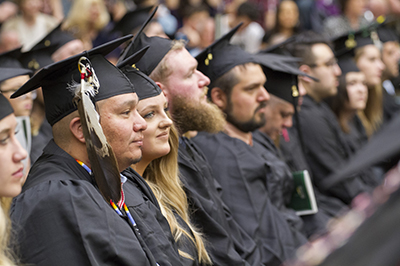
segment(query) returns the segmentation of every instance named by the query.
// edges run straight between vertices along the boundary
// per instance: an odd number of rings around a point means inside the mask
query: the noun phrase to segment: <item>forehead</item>
[[[375,45],[371,44],[369,45],[364,46],[363,52],[361,56],[371,57],[372,56],[380,56],[380,51]]]
[[[141,109],[145,108],[149,106],[164,106],[166,102],[166,98],[162,92],[161,94],[157,95],[157,96],[144,99],[139,101],[138,106],[139,109]]]
[[[6,80],[1,83],[1,88],[4,90],[6,90],[6,88],[10,87],[18,86],[18,88],[24,84],[25,82],[29,80],[29,76],[27,75],[22,75],[24,76],[19,76],[11,78]]]
[[[98,103],[100,108],[109,109],[115,109],[129,107],[136,106],[138,102],[138,97],[136,93],[127,93],[125,94],[118,95],[102,100],[101,99]]]
[[[319,44],[314,44],[311,49],[313,54],[315,58],[315,62],[325,62],[333,58],[334,56],[334,55],[331,49],[328,45],[321,43],[317,43]]]
[[[195,58],[188,52],[186,48],[176,50],[172,51],[171,50],[167,56],[166,60],[168,67],[172,70],[172,74],[170,75],[179,74],[185,74],[192,69],[197,67],[197,62]]]

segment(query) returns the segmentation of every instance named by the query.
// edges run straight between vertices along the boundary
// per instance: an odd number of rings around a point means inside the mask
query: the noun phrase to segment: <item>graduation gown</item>
[[[193,224],[201,231],[206,241],[206,248],[211,258],[214,265],[261,265],[261,254],[255,242],[236,222],[232,217],[228,208],[221,200],[221,187],[213,176],[211,169],[206,159],[199,148],[190,140],[181,136],[180,141],[178,159],[180,175],[187,196]],[[279,265],[281,261],[275,258],[276,264],[270,265]],[[270,258],[273,263],[274,258]]]
[[[255,239],[261,251],[263,259],[277,256],[280,260],[284,261],[292,257],[295,251],[298,247],[306,242],[305,237],[298,232],[293,230],[279,211],[271,202],[266,184],[267,172],[264,161],[254,149],[239,139],[233,138],[224,133],[210,134],[201,132],[193,140],[202,150],[207,158],[214,173],[223,190],[222,198],[224,202],[230,209],[233,217],[248,234]]]
[[[48,123],[46,119],[45,118],[41,126],[37,135],[32,135],[32,143],[30,156],[31,162],[31,166],[38,159],[43,152],[43,148],[46,147],[47,143],[53,138],[51,125]]]
[[[165,235],[164,232],[170,232],[171,230],[167,221],[159,210],[160,208],[158,202],[147,183],[135,170],[130,167],[122,173],[129,179],[124,185],[125,194],[127,198],[125,201],[131,213],[137,214],[138,219],[137,221],[140,232],[145,235],[146,242],[153,253],[158,253],[156,257],[164,257],[168,261],[172,257],[176,262],[169,265],[175,265],[177,262],[176,250],[180,249],[188,254],[193,258],[193,260],[178,256],[183,266],[193,266],[200,265],[197,258],[197,250],[192,241],[183,234],[177,244],[176,242],[176,248],[172,249],[174,241],[172,234],[167,234],[167,238],[161,241]],[[179,224],[188,232],[190,232],[189,227],[181,217],[175,213],[174,214]],[[129,186],[133,186],[140,187],[141,193],[140,197],[137,196],[137,191]],[[149,208],[155,210],[150,213],[156,214],[153,218],[147,210]],[[154,226],[154,220],[157,220],[157,227]],[[145,226],[151,224],[153,226]]]
[[[292,171],[283,159],[280,152],[268,135],[257,130],[253,134],[253,140],[265,149],[262,155],[266,160],[266,163],[271,170],[271,175],[275,176],[268,179],[268,186],[270,195],[275,195],[275,197],[280,197],[283,199],[277,200],[272,197],[271,200],[287,217],[294,219],[294,218],[301,219],[304,223],[304,228],[300,228],[306,232],[307,238],[315,234],[321,234],[326,232],[326,225],[331,217],[321,211],[317,212],[316,214],[306,215],[298,217],[292,209],[285,207],[291,199],[292,193],[294,188],[293,181]],[[287,218],[288,222],[292,223],[296,222],[298,224],[297,220],[292,221]],[[276,201],[285,206],[277,206]]]
[[[342,167],[350,157],[351,151],[343,137],[343,133],[340,128],[339,124],[334,114],[325,102],[316,103],[310,96],[306,95],[303,101],[301,112],[299,112],[299,120],[306,151],[305,154],[307,162],[312,172],[314,184],[320,189],[329,194],[338,198],[348,205],[354,197],[363,192],[371,191],[371,188],[363,182],[362,176],[358,174],[350,176],[337,185],[329,188],[323,188],[322,185],[323,180],[336,170]]]
[[[165,257],[161,257],[149,250],[154,246],[152,241],[147,241],[148,237],[155,239],[159,237],[154,235],[150,236],[144,231],[139,233],[130,226],[126,216],[120,217],[103,198],[96,187],[93,177],[67,153],[55,144],[53,140],[45,147],[43,154],[32,167],[21,194],[13,200],[10,213],[15,233],[16,245],[16,251],[23,264],[48,265],[155,265],[156,261],[161,265],[181,265],[172,258],[170,263],[166,263]],[[128,184],[124,189],[127,198],[131,198],[131,193],[137,195],[135,200],[129,199],[128,205],[132,206],[142,195],[139,186],[135,186],[135,192],[131,191]],[[153,227],[152,224],[142,225],[140,220],[136,213],[131,213],[140,228]],[[142,197],[143,205],[149,206],[153,204]],[[157,214],[149,212],[154,208],[152,207],[145,213],[151,217]]]
[[[307,170],[309,173],[314,186],[314,192],[316,199],[319,211],[324,213],[330,217],[336,217],[344,211],[348,210],[347,205],[337,198],[328,195],[321,192],[314,184],[314,179],[311,171],[305,158],[300,142],[297,129],[296,127],[287,128],[288,137],[287,141],[283,138],[280,139],[280,150],[284,160],[290,168],[292,172],[298,171],[302,171]],[[307,222],[304,223],[307,225]]]

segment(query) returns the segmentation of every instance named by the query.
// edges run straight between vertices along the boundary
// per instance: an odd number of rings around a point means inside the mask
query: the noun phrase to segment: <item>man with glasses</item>
[[[315,185],[328,195],[335,196],[346,204],[351,203],[352,199],[360,193],[370,189],[363,181],[363,177],[359,175],[350,176],[339,184],[329,188],[324,188],[322,184],[330,174],[344,165],[349,158],[351,154],[350,150],[343,138],[340,127],[335,115],[324,101],[328,97],[333,96],[337,93],[338,79],[341,74],[341,70],[337,63],[335,56],[327,41],[315,33],[311,32],[306,32],[298,37],[297,41],[290,49],[293,55],[300,58],[301,60],[299,69],[305,73],[318,79],[319,81],[312,80],[311,78],[304,76],[299,77],[300,86],[304,87],[307,94],[304,98],[299,117],[300,126],[305,148],[305,156],[311,170]]]

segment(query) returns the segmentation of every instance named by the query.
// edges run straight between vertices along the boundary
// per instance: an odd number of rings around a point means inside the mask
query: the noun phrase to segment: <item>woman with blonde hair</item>
[[[8,214],[8,207],[9,199],[18,195],[21,191],[24,178],[24,169],[22,161],[27,157],[27,153],[18,142],[15,133],[17,130],[17,122],[11,106],[6,98],[0,93],[0,170],[1,168],[0,177],[0,249],[0,265],[4,266],[15,265],[11,250],[8,245],[11,227],[10,220]]]
[[[187,198],[182,186],[179,176],[178,169],[178,152],[179,140],[178,133],[171,120],[167,111],[167,102],[159,87],[149,78],[134,68],[128,66],[121,69],[131,81],[136,80],[140,76],[142,80],[140,83],[143,86],[136,86],[136,91],[139,97],[138,112],[147,121],[147,128],[143,133],[144,137],[142,149],[142,159],[136,164],[131,167],[144,177],[154,193],[160,205],[161,210],[164,216],[168,221],[182,260],[183,265],[207,265],[212,263],[205,248],[205,245],[200,232],[192,225],[189,214]],[[143,83],[143,77],[148,81]]]
[[[357,67],[365,74],[367,87],[368,87],[368,98],[366,107],[363,111],[359,111],[358,114],[365,128],[368,137],[372,136],[380,127],[383,121],[383,105],[382,82],[381,77],[384,69],[384,65],[381,59],[381,53],[377,46],[375,46],[368,35],[369,43],[355,49],[355,57],[354,57]]]
[[[92,42],[97,36],[100,31],[108,24],[110,20],[110,16],[105,5],[104,0],[75,0],[73,4],[63,25],[63,29],[67,30],[73,34],[76,38],[81,40],[84,44],[85,50],[89,50],[93,47]]]

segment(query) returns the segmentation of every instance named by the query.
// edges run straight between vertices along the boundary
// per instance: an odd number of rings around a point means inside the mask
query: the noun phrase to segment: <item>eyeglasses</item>
[[[27,93],[16,98],[14,99],[19,99],[23,100],[27,98],[28,96],[32,98],[32,100],[36,99],[37,97],[37,92],[35,91],[31,91],[33,92]],[[9,93],[12,94],[16,92],[17,90],[12,89],[10,90],[4,91],[0,91],[3,94]]]
[[[324,63],[318,64],[310,64],[309,67],[313,68],[318,67],[325,66],[329,68],[333,67],[333,66],[337,65],[338,62],[336,58],[333,58],[328,61]]]

